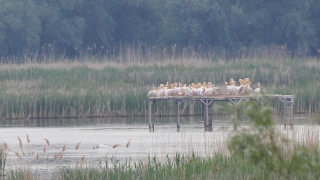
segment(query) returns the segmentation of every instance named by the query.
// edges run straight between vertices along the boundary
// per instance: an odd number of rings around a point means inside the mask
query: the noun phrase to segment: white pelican
[[[236,86],[236,81],[235,80],[231,78],[229,84],[229,85],[233,85]]]
[[[243,79],[239,79],[240,86],[243,85],[245,85],[245,83]]]
[[[166,88],[163,84],[160,84],[160,88],[159,86],[156,97],[160,97],[165,96],[165,92]]]
[[[193,92],[191,88],[186,86],[186,85],[182,87],[183,93],[184,91],[185,96],[192,96],[193,94]]]
[[[258,86],[259,87],[255,89],[254,92],[256,94],[260,94],[262,91],[262,87],[260,83],[257,84]]]
[[[173,96],[174,92],[174,89],[165,89],[165,96]]]
[[[152,91],[151,89],[148,93],[148,97],[156,97],[157,93],[157,88],[155,87],[154,86]]]
[[[247,83],[241,90],[240,94],[252,94],[253,92],[253,91],[249,84]]]
[[[219,89],[213,88],[209,88],[205,90],[204,95],[207,96],[212,96],[216,94],[218,91],[219,93]]]
[[[173,90],[173,96],[177,96],[182,95],[181,88],[182,87],[174,87]]]
[[[248,83],[250,87],[252,84],[249,78],[246,78],[244,79],[246,84],[247,83]]]
[[[192,91],[198,96],[202,96],[204,91],[204,87],[195,88],[191,87]]]
[[[227,87],[227,93],[230,94],[238,94],[238,90],[236,86],[232,85],[228,85],[228,82],[225,82],[225,84]]]

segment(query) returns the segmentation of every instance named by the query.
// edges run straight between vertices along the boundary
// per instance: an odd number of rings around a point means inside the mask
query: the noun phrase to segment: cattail
[[[130,146],[130,142],[131,140],[130,138],[126,145],[126,149],[127,148]]]
[[[40,158],[39,157],[38,153],[37,155],[36,153],[36,159]]]
[[[62,151],[58,154],[60,154],[59,157],[61,160],[63,153],[63,151]]]
[[[23,150],[19,150],[21,151],[23,156],[25,156],[25,154]]]
[[[66,145],[64,145],[62,151],[65,151],[66,149]]]
[[[80,146],[81,142],[80,142],[76,145],[75,149],[78,150]]]
[[[215,166],[216,173],[217,172],[218,172],[220,168],[219,166]]]
[[[29,142],[30,144],[30,140],[28,134],[26,134],[28,144]]]
[[[49,146],[50,143],[48,139],[44,138],[44,140],[45,140],[47,145]]]
[[[17,137],[19,141],[20,148],[22,148],[22,142],[19,136],[17,136]]]
[[[10,152],[10,150],[6,142],[3,142],[3,147],[5,150],[9,150]]]
[[[83,155],[82,160],[83,163],[85,159],[85,155]]]
[[[18,156],[20,156],[17,150],[16,152],[14,152],[16,156],[20,157]]]
[[[116,148],[120,146],[120,144],[116,144],[112,147],[115,148]]]
[[[183,170],[182,173],[181,177],[183,178],[181,179],[185,179],[186,177],[185,170]]]

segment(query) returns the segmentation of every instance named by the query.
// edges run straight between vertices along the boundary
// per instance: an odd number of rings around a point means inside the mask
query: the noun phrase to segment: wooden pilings
[[[149,132],[154,132],[154,125],[152,121],[152,106],[154,102],[154,100],[150,99],[149,100]]]
[[[195,97],[180,97],[182,96],[176,97],[149,97],[149,131],[154,133],[154,124],[152,121],[152,107],[154,103],[155,105],[156,100],[175,100],[177,109],[177,118],[176,122],[177,128],[177,132],[181,131],[180,130],[180,104],[187,100],[193,100],[200,101],[204,106],[204,130],[209,132],[213,132],[212,117],[213,117],[212,112],[212,108],[213,102],[218,101],[229,101],[233,104],[234,108],[234,130],[237,130],[237,126],[238,124],[237,120],[238,116],[237,111],[237,104],[244,99],[250,99],[259,101],[262,106],[265,104],[265,98],[261,98],[261,96],[232,96],[228,96],[210,97],[203,97],[199,96]],[[271,99],[276,99],[280,100],[283,104],[285,117],[290,123],[285,122],[284,126],[289,124],[292,129],[293,127],[293,115],[294,95],[283,95],[275,94],[273,95],[264,95],[264,97]]]
[[[177,122],[176,120],[177,127],[177,132],[180,132],[180,106],[179,108],[180,104],[185,100],[176,100],[177,110]]]
[[[285,95],[281,97],[279,97],[279,99],[283,104],[282,117],[281,117],[284,121],[284,128],[286,128],[286,125],[290,125],[290,128],[293,129],[293,118],[294,120],[293,113],[293,108],[294,100],[294,96],[290,95]]]
[[[213,131],[212,122],[212,118],[209,119],[209,107],[212,107],[212,104],[213,100],[209,100],[207,99],[205,100],[200,100],[203,104],[205,107],[205,114],[204,125],[205,131],[211,132]]]

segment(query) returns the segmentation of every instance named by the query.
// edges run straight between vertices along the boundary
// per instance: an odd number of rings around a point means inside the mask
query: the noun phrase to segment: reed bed
[[[222,59],[227,56],[223,50],[196,51],[192,48],[186,48],[180,51],[174,49],[159,51],[149,48],[127,46],[120,51],[104,58],[84,57],[80,60],[62,59],[58,61],[54,59],[39,63],[34,60],[28,60],[21,64],[0,64],[0,117],[7,119],[77,117],[129,116],[146,116],[148,112],[148,103],[147,92],[162,83],[182,82],[187,85],[194,82],[211,82],[223,90],[225,81],[247,77],[254,83],[254,87],[259,82],[266,88],[268,93],[283,94],[295,94],[295,105],[294,109],[296,113],[316,113],[320,106],[320,90],[318,80],[320,76],[318,60],[313,58],[290,58],[282,48],[270,47],[264,50],[258,49],[241,52],[233,59]],[[159,102],[154,107],[155,116],[170,116],[176,114],[174,102]],[[186,103],[182,112],[185,115],[203,114],[201,103]]]

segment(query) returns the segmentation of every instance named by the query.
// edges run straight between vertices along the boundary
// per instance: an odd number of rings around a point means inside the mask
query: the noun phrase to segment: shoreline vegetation
[[[16,60],[13,64],[2,63],[0,67],[0,119],[7,119],[69,118],[123,116],[148,116],[148,101],[147,92],[160,84],[179,82],[186,84],[194,82],[211,82],[220,88],[225,88],[224,83],[232,78],[236,80],[247,76],[252,82],[254,88],[259,81],[269,94],[289,94],[295,96],[294,113],[317,113],[320,106],[320,89],[317,81],[320,77],[318,59],[310,57],[300,57],[292,58],[283,47],[273,46],[236,52],[237,56],[233,59],[227,59],[227,52],[220,50],[197,51],[190,47],[178,52],[173,47],[161,51],[150,48],[143,49],[139,46],[132,45],[125,47],[117,53],[100,58],[88,55],[74,59],[57,59],[52,55],[47,55],[42,63],[27,57],[23,60]],[[172,116],[176,114],[174,101],[158,102],[154,107],[154,116]],[[202,107],[200,103],[194,102],[183,103],[182,115],[195,115],[202,114]],[[275,112],[279,112],[280,105],[275,104]]]

